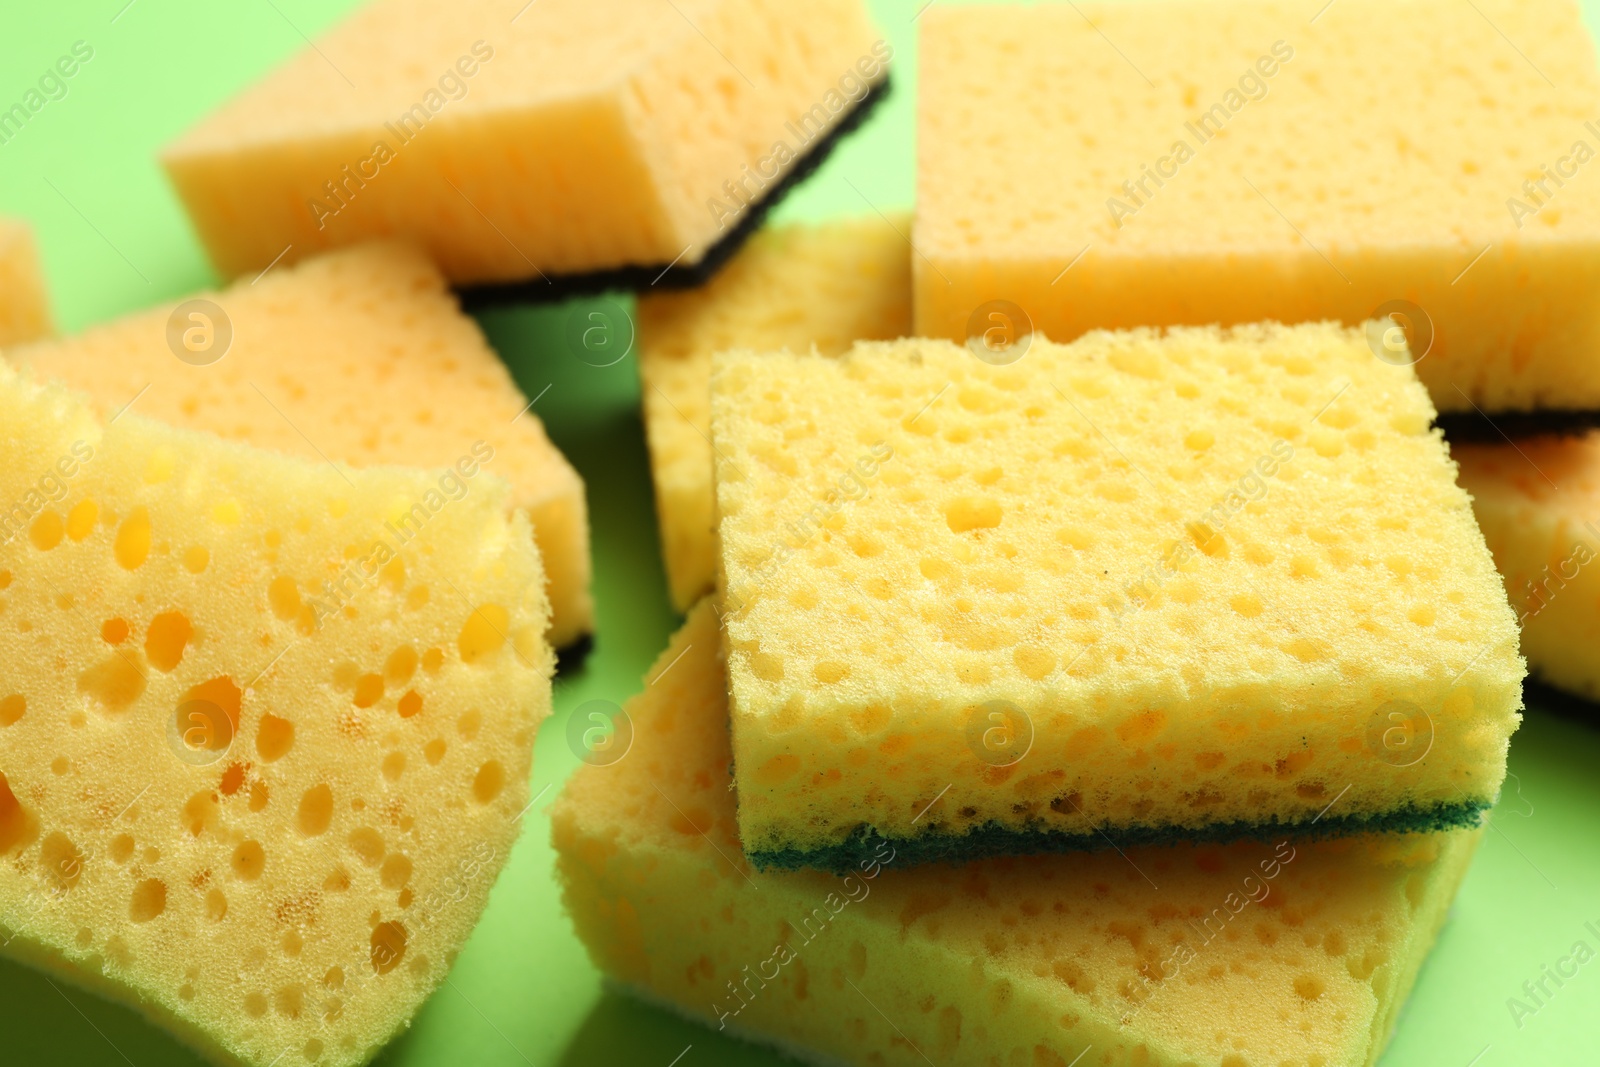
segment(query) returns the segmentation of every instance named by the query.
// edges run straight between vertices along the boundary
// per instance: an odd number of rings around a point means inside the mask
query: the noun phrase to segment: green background
[[[772,1063],[775,1057],[604,991],[559,906],[545,810],[577,762],[564,743],[566,716],[587,699],[627,699],[675,624],[662,577],[632,357],[604,369],[577,360],[562,339],[569,305],[498,311],[481,316],[487,332],[530,396],[549,386],[536,411],[588,483],[600,625],[595,649],[584,664],[557,678],[556,713],[540,736],[532,790],[549,789],[526,817],[526,829],[450,979],[379,1061],[391,1065],[574,1065],[621,1063],[686,1067]],[[352,3],[302,0],[97,0],[49,5],[8,2],[0,20],[0,101],[7,107],[78,39],[94,47],[94,57],[0,154],[0,213],[28,218],[38,230],[59,324],[66,331],[217,282],[153,159],[158,147],[329,25]],[[1600,734],[1600,708],[1533,692],[1526,721],[1514,743],[1505,794],[1439,943],[1403,1015],[1383,1067],[1600,1063],[1600,962],[1583,969],[1536,1015],[1515,1026],[1506,1001],[1581,938],[1600,948],[1583,924],[1600,921]],[[132,1012],[75,990],[59,990],[31,971],[0,961],[0,1063],[191,1064],[197,1059]],[[780,207],[779,218],[816,218],[912,204],[916,0],[875,0],[877,22],[896,49],[896,90],[872,119]],[[1404,47],[1375,37],[1373,62],[1404,62]],[[1593,2],[1585,12],[1592,30],[1600,20]],[[1482,18],[1463,0],[1460,19]],[[524,0],[506,0],[508,19]]]

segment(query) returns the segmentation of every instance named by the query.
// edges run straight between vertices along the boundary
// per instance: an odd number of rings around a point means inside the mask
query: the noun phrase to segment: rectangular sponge
[[[37,386],[0,364],[0,499],[27,524],[0,532],[0,940],[6,955],[132,1006],[220,1065],[354,1067],[369,1060],[440,984],[476,921],[521,826],[535,729],[550,712],[552,667],[541,566],[524,517],[511,510],[506,483],[472,466],[473,493],[434,514],[422,541],[407,541],[389,526],[445,481],[441,470],[337,470],[124,414],[105,424],[59,385]],[[347,604],[330,606],[317,591],[328,578],[351,590]]]
[[[788,1051],[801,1061],[900,1067],[953,1064],[1099,1064],[1368,1067],[1377,1059],[1447,912],[1482,830],[1207,846],[1184,845],[1071,857],[1047,856],[902,870],[903,856],[883,842],[845,878],[807,872],[754,872],[743,863],[726,769],[730,757],[724,673],[716,655],[716,617],[701,606],[656,664],[657,681],[628,705],[634,747],[620,762],[578,769],[551,814],[566,907],[596,966],[622,985],[696,1021]]]
[[[1592,701],[1600,698],[1600,583],[1600,433],[1581,436],[1525,439],[1513,445],[1468,444],[1453,447],[1463,488],[1472,495],[1474,509],[1521,625],[1521,647],[1532,672],[1543,681]]]
[[[1171,1],[1135,4],[932,6],[921,19],[916,247],[916,320],[918,334],[963,339],[975,309],[994,298],[1013,301],[1052,339],[1065,342],[1092,328],[1332,319],[1355,325],[1395,300],[1407,303],[1432,343],[1416,369],[1440,411],[1600,407],[1600,185],[1588,171],[1600,146],[1600,71],[1576,0],[1485,0],[1477,15],[1449,0],[1341,0],[1320,12],[1297,0]],[[1407,42],[1405,63],[1370,63],[1374,26]]]
[[[1524,677],[1511,610],[1413,371],[1375,359],[1357,330],[1326,324],[1095,332],[1065,347],[1034,336],[1020,359],[998,367],[945,340],[862,343],[842,359],[739,353],[719,355],[711,402],[741,841],[756,865],[849,867],[872,837],[890,838],[908,859],[1279,833],[1284,826],[1326,833],[1470,826],[1497,795]]]
[[[260,270],[281,255],[291,261],[321,249],[379,236],[407,235],[427,249],[453,283],[511,281],[640,265],[694,265],[812,148],[818,146],[886,74],[889,55],[858,0],[692,0],[642,4],[635,0],[540,0],[520,12],[498,0],[378,0],[367,5],[166,147],[161,159],[214,262],[227,275]]]
[[[886,219],[875,217],[832,222],[820,226],[792,225],[760,231],[704,288],[640,296],[637,306],[639,357],[644,414],[666,569],[674,605],[683,612],[714,587],[715,571],[709,402],[712,355],[727,348],[839,355],[860,339],[889,339],[910,335],[910,250],[903,235],[909,231],[910,217],[895,213]]]
[[[47,291],[32,230],[25,223],[0,217],[0,348],[46,336],[53,331]]]
[[[9,352],[14,362],[89,394],[108,415],[136,400],[139,413],[269,449],[361,467],[383,465],[444,468],[470,456],[513,484],[512,504],[528,513],[548,572],[554,617],[551,639],[560,648],[593,631],[587,513],[582,480],[548,438],[527,401],[473,320],[462,313],[437,270],[421,253],[407,246],[376,244],[331,253],[218,293],[200,294],[93,328],[81,335]]]

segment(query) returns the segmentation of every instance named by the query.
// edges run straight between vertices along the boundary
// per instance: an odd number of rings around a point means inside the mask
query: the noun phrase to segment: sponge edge
[[[910,217],[896,212],[885,218],[850,219],[818,226],[796,225],[776,227],[760,233],[703,290],[640,296],[637,307],[643,406],[665,565],[674,606],[684,612],[715,585],[715,561],[709,402],[712,354],[722,349],[783,350],[838,355],[859,339],[892,339],[910,334],[910,253],[903,234],[909,232]]]
[[[48,298],[39,260],[38,251],[31,228],[19,221],[0,218],[0,348],[49,335],[53,330]]]
[[[104,426],[59,385],[36,386],[0,365],[0,419],[12,432],[0,441],[0,497],[33,519],[0,547],[0,664],[0,940],[15,957],[133,1006],[217,1063],[262,1066],[291,1058],[342,1067],[368,1061],[442,980],[479,915],[517,834],[535,729],[550,712],[551,657],[541,567],[524,517],[509,515],[503,482],[450,504],[415,543],[395,543],[384,522],[439,485],[440,473],[396,469],[341,472],[126,415]],[[352,595],[331,609],[310,592],[327,575]]]
[[[1036,337],[1019,362],[996,368],[946,341],[863,343],[842,359],[730,352],[718,356],[712,391],[720,544],[740,836],[759,865],[846,867],[880,836],[913,858],[1312,830],[1323,834],[1468,826],[1495,800],[1521,702],[1522,661],[1504,592],[1414,374],[1372,358],[1359,331],[1329,324],[1094,333],[1067,347]]]
[[[1474,510],[1521,623],[1521,645],[1532,672],[1543,681],[1590,700],[1600,700],[1600,665],[1594,651],[1600,644],[1600,492],[1600,432],[1581,436],[1522,439],[1515,445],[1466,445],[1453,447],[1463,488],[1472,495]]]
[[[558,278],[631,267],[679,268],[697,264],[796,167],[816,153],[885,77],[891,51],[873,29],[861,0],[822,0],[800,7],[788,0],[694,0],[644,7],[629,0],[542,0],[509,23],[503,3],[474,0],[443,7],[425,0],[384,0],[367,6],[168,147],[162,160],[219,270],[234,275],[325,248],[383,236],[409,236],[424,245],[454,284],[472,285]]]
[[[1044,856],[903,869],[902,855],[883,846],[843,879],[809,872],[756,872],[742,862],[727,779],[726,678],[716,654],[716,617],[704,604],[693,612],[649,675],[658,679],[626,706],[635,726],[633,751],[613,765],[579,768],[551,813],[564,903],[596,966],[619,986],[694,1019],[818,1064],[1020,1063],[1069,1064],[1089,1046],[1098,1061],[1169,1066],[1236,1062],[1374,1064],[1441,926],[1483,831],[1198,847],[1182,845],[1071,857]],[[1217,1004],[1251,1004],[1221,1020]]]
[[[330,459],[359,466],[458,467],[461,474],[447,489],[448,494],[473,492],[475,470],[501,475],[513,485],[512,505],[528,512],[549,578],[553,644],[565,648],[594,629],[587,510],[582,480],[557,448],[474,320],[462,313],[435,265],[410,245],[381,243],[337,251],[220,291],[198,294],[95,327],[78,336],[15,349],[7,354],[14,363],[88,393],[108,416],[138,397],[138,412],[178,426],[315,460]],[[179,309],[179,329],[189,329],[197,313],[214,320],[212,343],[223,348],[178,358],[182,335],[171,324]]]

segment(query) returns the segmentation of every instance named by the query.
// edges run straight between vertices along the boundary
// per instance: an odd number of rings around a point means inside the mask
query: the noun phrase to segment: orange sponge
[[[0,348],[50,334],[52,327],[47,294],[40,267],[37,247],[31,230],[25,223],[0,218]]]

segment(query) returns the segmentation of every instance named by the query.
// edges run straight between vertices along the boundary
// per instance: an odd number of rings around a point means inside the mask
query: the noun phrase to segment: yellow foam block
[[[60,386],[37,387],[0,366],[0,718],[0,940],[8,955],[132,1005],[219,1064],[362,1064],[399,1029],[440,982],[475,922],[518,830],[536,726],[550,711],[551,658],[541,568],[523,516],[509,516],[505,483],[473,468],[470,494],[438,508],[419,531],[402,530],[411,509],[465,471],[338,471],[124,414],[104,426]]]
[[[1524,439],[1515,446],[1474,444],[1454,446],[1453,452],[1460,465],[1460,484],[1472,495],[1474,509],[1521,625],[1521,647],[1532,671],[1544,681],[1592,700],[1600,698],[1600,666],[1594,652],[1600,641],[1600,478],[1600,434],[1591,433],[1581,437]]]
[[[1411,302],[1432,325],[1432,346],[1416,369],[1440,410],[1600,407],[1600,183],[1590,171],[1600,147],[1600,79],[1592,43],[1573,0],[1487,0],[1466,19],[1452,0],[1342,0],[1320,12],[1292,0],[1184,1],[1126,5],[934,6],[921,17],[917,211],[916,332],[961,340],[974,310],[990,299],[1012,300],[1048,337],[1067,341],[1092,328],[1332,319],[1358,324],[1394,301]],[[1368,60],[1375,25],[1409,42],[1406,62],[1372,65]]]
[[[1093,333],[1068,346],[1035,338],[1019,360],[998,367],[947,341],[862,342],[842,359],[734,352],[718,355],[711,400],[741,841],[757,864],[845,866],[877,835],[919,858],[1271,833],[1286,825],[1326,833],[1470,826],[1497,795],[1522,696],[1514,617],[1412,370],[1374,359],[1356,328],[1262,325]]]
[[[715,562],[709,399],[712,354],[722,349],[783,350],[838,355],[858,339],[888,339],[910,334],[910,218],[898,213],[813,226],[792,225],[759,232],[710,283],[699,289],[641,296],[637,305],[639,357],[645,420],[666,569],[674,605],[683,612],[714,586]]]
[[[26,224],[13,220],[0,218],[0,347],[32,340],[53,332],[47,292],[32,231]]]
[[[428,0],[376,0],[168,145],[161,158],[215,264],[228,274],[262,269],[282,253],[288,261],[331,246],[386,235],[406,235],[426,247],[454,283],[505,281],[641,265],[693,265],[885,76],[891,51],[872,28],[861,0],[690,0],[642,5],[633,0],[541,0],[518,11],[497,0],[439,4]]]
[[[529,404],[472,319],[462,314],[437,270],[423,255],[405,246],[379,244],[341,251],[214,293],[204,293],[98,326],[77,337],[10,352],[14,361],[89,393],[108,414],[134,402],[138,411],[173,424],[312,459],[360,466],[448,467],[467,457],[513,484],[513,505],[528,512],[548,572],[554,616],[551,641],[563,647],[593,630],[587,514],[582,481],[546,435]]]
[[[1006,859],[904,870],[893,847],[880,842],[847,876],[754,872],[743,863],[726,769],[730,758],[725,676],[716,654],[716,618],[697,608],[652,673],[658,679],[628,706],[633,748],[617,762],[578,770],[551,815],[566,906],[596,965],[625,986],[705,1024],[783,1048],[803,1060],[894,1067],[989,1064],[1301,1065],[1370,1065],[1376,1060],[1443,920],[1482,831],[1311,842],[1277,837],[1262,843],[1130,849],[1087,856]]]

